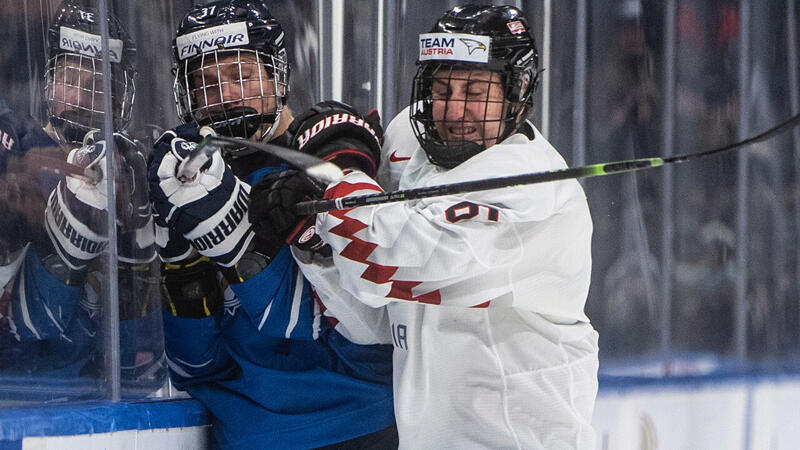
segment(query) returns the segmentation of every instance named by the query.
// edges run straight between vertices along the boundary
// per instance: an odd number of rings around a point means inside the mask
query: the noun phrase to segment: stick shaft
[[[705,151],[683,154],[665,158],[655,157],[594,164],[572,168],[471,181],[358,196],[307,201],[296,204],[296,212],[301,215],[309,215],[337,209],[346,209],[357,207],[463,193],[556,181],[568,179],[592,177],[625,173],[662,166],[710,156],[742,148],[748,145],[763,141],[787,131],[800,123],[800,113],[775,126],[759,134],[736,143]]]
[[[93,184],[99,182],[101,177],[100,173],[66,161],[56,157],[36,152],[29,152],[23,155],[18,155],[14,153],[9,153],[12,157],[8,160],[12,162],[9,166],[9,170],[14,171],[29,172],[32,170],[42,170],[60,175],[78,178]],[[19,162],[15,165],[12,161]]]
[[[196,150],[182,165],[179,175],[188,178],[193,177],[199,169],[208,159],[218,146],[233,147],[247,147],[267,153],[287,163],[296,168],[304,171],[310,176],[327,184],[338,181],[343,175],[341,169],[334,164],[306,153],[272,144],[252,141],[250,140],[213,135],[205,137]]]
[[[296,205],[297,214],[308,215],[338,209],[346,209],[356,207],[426,198],[510,187],[521,185],[542,183],[577,178],[600,176],[646,169],[663,165],[663,160],[659,158],[645,158],[641,159],[596,164],[572,168],[471,181],[373,194],[332,199],[326,199],[301,202]]]

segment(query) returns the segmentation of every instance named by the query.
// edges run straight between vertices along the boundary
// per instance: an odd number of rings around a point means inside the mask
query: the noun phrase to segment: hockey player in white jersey
[[[342,286],[367,305],[388,308],[394,347],[395,410],[402,448],[512,448],[539,449],[594,448],[594,434],[590,422],[597,390],[597,335],[583,311],[590,282],[592,224],[584,192],[576,181],[568,180],[317,214],[316,230],[331,247]],[[419,36],[419,68],[414,80],[412,102],[387,128],[380,184],[387,189],[402,189],[565,168],[564,160],[527,119],[537,82],[537,52],[525,18],[518,9],[506,6],[467,6],[454,8],[439,19],[430,33]],[[382,191],[380,185],[360,172],[353,172],[326,190],[328,198]],[[302,266],[307,277],[319,286],[332,286],[318,267],[308,264]],[[275,204],[275,214],[293,214],[285,199],[282,210]]]

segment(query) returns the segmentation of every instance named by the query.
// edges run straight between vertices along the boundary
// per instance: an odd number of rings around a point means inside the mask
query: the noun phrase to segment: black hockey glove
[[[203,318],[214,315],[223,306],[224,300],[223,290],[216,274],[217,267],[206,257],[196,253],[191,257],[180,262],[166,263],[162,264],[161,271],[162,304],[165,310],[174,316],[193,319]]]
[[[355,109],[348,105],[334,101],[326,101],[317,104],[294,120],[287,131],[292,138],[292,147],[301,151],[335,163],[344,169],[351,168],[359,169],[372,177],[376,173],[380,158],[380,148],[382,143],[383,133],[377,111],[373,111],[364,118]]]
[[[251,191],[251,204],[249,212],[250,221],[253,225],[256,236],[263,241],[270,242],[279,249],[284,243],[294,245],[303,250],[318,252],[329,255],[330,249],[315,232],[315,216],[298,216],[295,211],[295,206],[298,202],[320,198],[324,195],[325,187],[322,183],[309,177],[302,172],[287,170],[280,172],[272,173],[263,178]]]

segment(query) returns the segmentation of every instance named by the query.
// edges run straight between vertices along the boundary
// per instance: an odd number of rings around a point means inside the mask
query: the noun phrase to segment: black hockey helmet
[[[419,67],[413,82],[410,114],[412,127],[417,138],[432,163],[447,168],[452,168],[517,131],[530,112],[538,79],[538,52],[526,20],[519,9],[509,6],[482,6],[468,5],[454,8],[443,15],[436,23],[430,33],[420,35]],[[460,119],[447,121],[434,115],[434,79],[447,84],[457,80],[465,83],[474,82],[473,71],[487,71],[497,73],[500,79],[489,83],[501,84],[503,101],[502,112],[497,118],[487,116],[491,101],[486,93],[483,118],[466,118],[467,103],[480,100],[465,98],[449,98],[446,108],[464,108]],[[450,136],[440,130],[450,125],[460,129],[485,128],[493,121],[496,132],[486,134],[480,139]]]
[[[59,139],[65,143],[80,144],[88,131],[101,128],[103,121],[102,61],[99,11],[95,8],[83,5],[71,0],[65,0],[58,7],[55,15],[47,31],[47,60],[45,70],[45,98],[47,102],[48,119]],[[136,48],[135,43],[117,18],[109,15],[107,19],[109,38],[109,58],[111,62],[113,123],[116,131],[123,131],[129,125],[135,93],[135,71]]]
[[[195,7],[187,13],[179,25],[173,47],[173,56],[176,64],[174,88],[178,114],[185,121],[210,126],[220,135],[248,138],[260,130],[259,140],[269,140],[277,127],[281,112],[285,106],[288,87],[289,69],[282,26],[271,14],[262,0],[222,0]],[[267,77],[262,77],[264,71],[240,70],[249,63],[264,66]]]

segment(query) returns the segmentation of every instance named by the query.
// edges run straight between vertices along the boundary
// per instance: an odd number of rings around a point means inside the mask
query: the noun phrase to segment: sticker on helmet
[[[526,30],[524,24],[520,21],[513,21],[515,22],[511,22],[507,23],[507,26],[512,34],[521,34],[525,32]]]
[[[244,22],[239,22],[212,27],[176,37],[176,43],[179,59],[183,60],[199,54],[224,48],[238,47],[246,45],[250,42],[247,30],[247,24]]]
[[[94,58],[101,58],[101,36],[88,33],[61,25],[60,30],[59,47],[64,50],[81,54]],[[109,57],[112,63],[120,63],[123,47],[123,43],[120,39],[109,38]]]
[[[488,36],[454,33],[428,33],[421,34],[419,39],[420,45],[419,61],[436,60],[449,60],[478,63],[488,63],[491,38]]]

